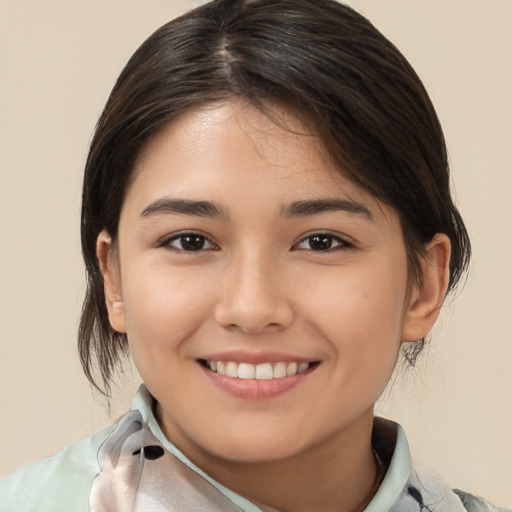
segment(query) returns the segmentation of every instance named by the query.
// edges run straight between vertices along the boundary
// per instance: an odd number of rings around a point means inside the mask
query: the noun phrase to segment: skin
[[[98,255],[104,275],[107,304],[113,329],[128,333],[131,354],[145,384],[158,401],[157,418],[166,436],[196,464],[225,485],[258,503],[293,511],[361,510],[370,500],[377,474],[370,443],[374,404],[393,371],[401,342],[425,337],[435,321],[447,287],[450,244],[445,234],[436,235],[427,247],[428,259],[423,262],[423,281],[421,287],[410,281],[399,214],[347,180],[323,155],[319,139],[307,134],[296,119],[276,107],[291,129],[284,130],[248,104],[233,100],[188,112],[161,130],[142,151],[123,205],[116,244],[104,231],[98,238]],[[199,360],[211,354],[235,350],[259,356],[274,352],[319,363],[295,387],[267,399],[258,400],[239,398],[212,384]],[[338,199],[350,202],[357,212],[340,209],[301,215],[285,214],[286,206],[298,201],[315,201]],[[159,208],[165,200],[176,199],[215,202],[222,215],[199,215]],[[175,237],[186,230],[206,237],[203,250],[183,251],[184,239]],[[327,234],[325,247],[312,246],[314,234]]]

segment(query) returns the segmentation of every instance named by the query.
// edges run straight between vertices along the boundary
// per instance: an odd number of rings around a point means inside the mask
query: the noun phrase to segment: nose
[[[236,329],[248,334],[256,334],[266,332],[278,331],[287,327],[292,323],[294,315],[292,304],[288,299],[290,290],[286,290],[286,280],[283,274],[286,270],[271,258],[251,254],[235,258],[224,275],[223,292],[222,297],[215,309],[215,317],[218,324],[227,328]]]

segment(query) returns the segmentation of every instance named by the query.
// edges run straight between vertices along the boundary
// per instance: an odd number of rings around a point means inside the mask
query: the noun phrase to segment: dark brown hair
[[[421,281],[420,259],[424,256],[424,245],[437,233],[444,233],[451,239],[450,290],[454,288],[469,263],[470,244],[463,222],[451,199],[449,170],[443,133],[431,102],[419,78],[401,53],[366,19],[347,6],[332,0],[215,0],[164,25],[146,40],[130,59],[116,83],[96,127],[85,169],[81,224],[82,247],[88,280],[79,333],[80,356],[85,373],[93,385],[108,394],[113,372],[127,350],[126,335],[114,331],[109,324],[101,273],[95,251],[98,234],[105,228],[115,242],[124,195],[140,150],[160,128],[191,108],[236,96],[272,115],[271,104],[282,105],[301,118],[322,141],[326,152],[342,172],[377,198],[396,209],[401,218],[411,277]],[[412,363],[425,342],[420,339],[412,348],[409,357]],[[102,380],[102,387],[94,379],[96,364]]]

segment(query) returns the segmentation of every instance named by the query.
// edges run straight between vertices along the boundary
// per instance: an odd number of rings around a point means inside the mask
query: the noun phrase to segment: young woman
[[[21,468],[0,482],[0,510],[183,511],[431,511],[498,510],[483,499],[449,489],[438,476],[419,474],[412,466],[405,434],[398,424],[373,416],[374,404],[390,377],[402,346],[413,361],[422,348],[447,293],[455,288],[469,261],[470,247],[465,227],[450,196],[447,158],[441,127],[422,83],[399,51],[359,14],[333,0],[216,0],[158,29],[133,55],[114,88],[98,124],[86,166],[83,189],[82,245],[89,278],[79,337],[82,365],[92,383],[107,392],[116,365],[129,352],[144,382],[129,412],[113,425],[49,458]],[[94,365],[99,367],[101,382],[95,379]]]

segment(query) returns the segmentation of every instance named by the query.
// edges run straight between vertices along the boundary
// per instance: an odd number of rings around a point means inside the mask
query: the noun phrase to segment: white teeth
[[[254,379],[255,377],[255,366],[251,364],[243,363],[242,363],[238,365],[238,377],[244,379]]]
[[[225,366],[226,365],[222,362],[217,362],[217,367],[216,372],[221,375],[226,375]]]
[[[299,364],[297,371],[298,374],[302,373],[308,369],[309,365],[309,364],[304,362]]]
[[[286,368],[286,372],[287,376],[291,376],[296,374],[297,372],[297,366],[298,366],[296,362],[291,362],[293,363],[289,363]]]
[[[264,380],[268,380],[273,378],[273,369],[271,364],[269,363],[262,363],[264,364],[260,364],[256,365],[255,378],[258,379]]]
[[[219,374],[234,378],[263,380],[278,379],[287,377],[303,373],[310,367],[310,363],[304,362],[300,363],[294,362],[287,363],[283,362],[271,363],[264,363],[256,365],[248,363],[238,363],[231,361],[227,362],[221,361],[214,361],[208,360],[206,363],[210,370]]]
[[[282,362],[279,362],[275,364],[273,371],[273,377],[276,378],[281,378],[286,377],[286,364]]]
[[[226,376],[231,377],[238,377],[238,366],[236,363],[232,362],[227,362],[226,367]]]

